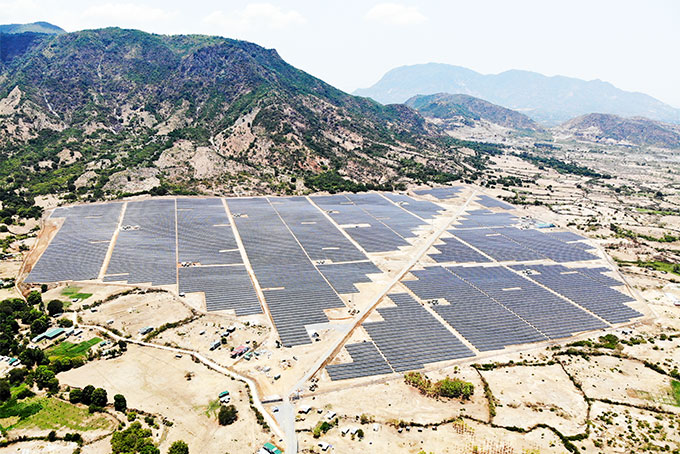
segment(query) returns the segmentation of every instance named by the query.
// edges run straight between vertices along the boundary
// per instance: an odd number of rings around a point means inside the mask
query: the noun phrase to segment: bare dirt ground
[[[494,423],[505,426],[517,426],[527,429],[539,423],[548,424],[568,436],[580,433],[585,429],[588,407],[581,392],[576,388],[559,364],[542,366],[504,367],[482,373],[492,390],[497,401]]]
[[[38,440],[34,441],[24,441],[0,448],[0,454],[72,454],[77,447],[77,444],[72,442],[50,442],[43,440]]]
[[[204,453],[245,452],[254,452],[264,443],[272,439],[256,422],[254,414],[250,408],[247,392],[244,384],[207,369],[203,365],[195,363],[188,357],[177,358],[171,353],[131,345],[123,356],[110,360],[101,360],[89,363],[83,367],[59,374],[60,382],[72,386],[83,387],[89,384],[104,387],[110,396],[120,393],[126,396],[128,407],[164,416],[174,423],[171,427],[160,424],[158,429],[153,429],[154,440],[159,443],[161,451],[165,452],[173,441],[180,439],[185,440],[192,450],[199,450]],[[230,426],[219,426],[214,411],[208,411],[222,390],[229,390],[238,412],[238,420]]]

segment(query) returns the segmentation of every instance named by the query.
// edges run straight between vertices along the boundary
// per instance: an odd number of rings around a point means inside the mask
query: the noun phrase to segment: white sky
[[[70,31],[108,26],[117,26],[167,34],[196,33],[217,35],[248,40],[278,51],[288,62],[346,91],[371,86],[388,70],[401,65],[438,62],[464,66],[483,73],[495,73],[510,69],[523,69],[547,74],[606,80],[625,90],[644,92],[680,108],[680,1],[672,0],[464,0],[393,0],[389,1],[269,0],[257,1],[145,0],[129,1],[95,0],[0,0],[0,23],[20,23],[45,20]]]

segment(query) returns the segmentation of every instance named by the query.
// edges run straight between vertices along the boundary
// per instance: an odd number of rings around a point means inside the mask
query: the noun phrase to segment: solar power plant
[[[559,265],[533,265],[528,267],[521,265],[512,267],[516,269],[530,269],[539,273],[530,275],[530,278],[566,297],[610,323],[622,323],[643,315],[624,304],[633,300],[624,294],[607,286],[588,276]]]
[[[468,283],[441,267],[437,266],[411,272],[418,280],[402,282],[423,301],[445,298],[449,305],[433,305],[432,308],[449,324],[480,351],[485,351],[501,349],[509,345],[529,343],[547,340],[545,336],[504,306]]]
[[[311,259],[315,261],[323,260],[334,262],[341,262],[367,260],[366,256],[348,239],[338,229],[335,225],[304,197],[290,197],[288,198],[269,198],[269,201],[293,233]]]
[[[249,274],[244,265],[235,265],[231,266],[215,266],[183,267],[179,269],[179,291],[187,293],[194,292],[205,292],[206,307],[208,311],[235,310],[237,316],[253,315],[262,313],[262,309]]]
[[[362,325],[395,372],[401,372],[423,368],[425,364],[454,359],[474,356],[473,352],[469,349],[430,313],[409,295],[405,293],[387,295],[397,306],[376,309],[385,321],[365,323]]]
[[[591,250],[596,249],[596,247],[588,243],[582,242],[570,242],[572,243],[567,243],[569,246],[574,247],[585,250]]]
[[[177,207],[178,258],[180,262],[198,262],[203,265],[226,264],[242,263],[242,259],[224,206],[221,199],[217,198],[202,199],[188,198],[177,198]]]
[[[366,274],[379,273],[383,272],[368,260],[363,262],[357,262],[319,265],[318,269],[330,283],[337,293],[342,294],[355,293],[360,290],[353,284],[361,282],[371,282],[370,278]]]
[[[346,197],[353,202],[376,220],[380,222],[404,238],[408,238],[416,236],[413,232],[426,223],[412,214],[400,208],[383,197],[376,193],[364,193],[362,194],[349,194]]]
[[[58,208],[52,213],[51,218],[65,218],[63,224],[24,282],[30,283],[96,279],[102,266],[113,235],[117,226],[123,203],[110,203]]]
[[[572,336],[576,333],[604,328],[606,324],[571,303],[504,267],[457,267],[446,268],[507,308],[548,337],[552,339]]]
[[[400,247],[410,245],[407,241],[387,226],[370,215],[343,195],[333,195],[329,196],[317,196],[311,198],[320,208],[328,212],[331,218],[355,241],[367,252],[384,252],[396,250]]]
[[[488,208],[500,208],[508,210],[515,208],[511,205],[498,199],[491,197],[487,195],[478,195],[477,198],[477,203]]]
[[[175,215],[175,199],[152,199],[135,202],[128,202],[122,223],[123,227],[130,226],[130,228],[121,230],[118,235],[104,281],[126,281],[130,283],[140,283],[149,282],[153,285],[176,284],[177,269]]]
[[[437,244],[433,246],[440,253],[432,253],[428,254],[432,259],[438,263],[454,262],[461,263],[471,262],[472,263],[481,263],[490,262],[491,260],[481,254],[458,240],[455,238],[441,238],[444,244]]]
[[[406,210],[424,219],[429,219],[433,218],[443,211],[443,208],[432,202],[413,199],[413,198],[406,195],[395,193],[383,193],[383,195]]]
[[[363,342],[361,343],[349,344],[345,345],[345,348],[352,358],[352,362],[348,363],[331,365],[325,367],[330,376],[331,380],[339,380],[386,374],[392,373],[393,371],[372,342]]]
[[[569,242],[585,240],[586,238],[572,232],[567,231],[559,232],[549,232],[545,234],[564,242]]]
[[[414,193],[418,195],[430,195],[440,200],[445,200],[454,198],[465,189],[461,186],[453,186],[451,187],[445,187],[428,189],[420,190],[415,190]]]
[[[580,248],[573,247],[561,241],[555,239],[535,229],[530,229],[522,230],[514,228],[496,229],[496,231],[527,248],[532,250],[556,262],[561,263],[575,261],[579,261],[596,260],[598,257]]]
[[[514,241],[509,240],[507,237],[502,235],[497,230],[483,228],[483,229],[452,230],[448,231],[455,236],[498,261],[527,261],[544,259],[544,256]]]
[[[614,278],[605,275],[602,273],[610,272],[611,270],[602,266],[597,268],[573,268],[573,270],[577,271],[582,274],[586,275],[591,278],[609,287],[614,287],[624,285],[624,283]]]
[[[280,218],[277,212],[266,198],[249,198],[245,199],[229,199],[228,203],[248,257],[265,297],[270,312],[282,342],[286,347],[311,343],[304,325],[329,322],[323,309],[344,307],[343,302],[312,263],[296,239]]]
[[[454,226],[459,229],[486,227],[507,226],[516,224],[518,220],[516,217],[508,213],[495,213],[485,209],[481,209],[479,210],[472,210],[465,214],[463,219],[460,220],[458,225]]]

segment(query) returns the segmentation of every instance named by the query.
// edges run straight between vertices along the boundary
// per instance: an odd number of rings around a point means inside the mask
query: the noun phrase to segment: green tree
[[[221,406],[218,415],[218,420],[220,425],[229,425],[236,421],[238,417],[238,413],[234,405],[230,405],[226,406]]]
[[[0,380],[0,401],[4,402],[10,399],[11,395],[11,391],[9,381],[5,379],[1,379],[3,380]]]
[[[189,450],[188,446],[185,441],[179,440],[174,442],[173,442],[168,451],[168,454],[189,454]]]
[[[81,402],[86,405],[90,405],[90,404],[92,400],[92,395],[95,389],[93,385],[88,385],[82,390],[81,397]]]
[[[30,328],[32,336],[36,336],[46,331],[49,326],[49,320],[44,316],[34,320],[31,324]]]
[[[54,372],[46,366],[42,365],[37,367],[33,373],[33,377],[36,384],[40,389],[50,388],[53,387],[53,380],[56,380]]]
[[[91,400],[91,404],[95,406],[103,408],[108,404],[108,398],[106,390],[102,388],[96,388],[92,393]]]
[[[126,429],[122,431],[115,431],[111,438],[111,442],[112,454],[160,454],[160,451],[155,447],[151,438],[152,432],[148,429],[143,429],[140,422],[134,422]]]
[[[42,304],[42,297],[40,292],[38,291],[31,291],[26,298],[27,302],[30,306],[34,306]]]
[[[72,388],[69,393],[69,401],[74,404],[79,403],[82,401],[82,395],[83,393],[81,389],[77,388]]]
[[[50,316],[55,316],[55,315],[63,313],[63,303],[62,301],[57,299],[52,299],[47,305],[47,310]]]
[[[114,398],[114,409],[117,411],[121,412],[125,412],[127,408],[126,398],[121,394],[115,394],[113,400]]]

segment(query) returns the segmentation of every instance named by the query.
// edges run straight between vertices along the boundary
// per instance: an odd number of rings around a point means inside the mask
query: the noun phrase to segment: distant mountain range
[[[513,70],[491,75],[485,75],[463,67],[434,63],[397,67],[384,75],[381,80],[369,88],[356,90],[353,94],[369,97],[384,104],[405,102],[413,96],[440,93],[467,94],[525,114],[542,125],[553,126],[578,116],[596,112],[611,114],[627,117],[639,116],[670,123],[680,123],[680,110],[642,93],[629,92],[616,88],[612,84],[598,80],[589,81],[561,76],[548,77],[534,72]]]
[[[477,121],[484,120],[503,127],[516,130],[522,130],[537,131],[542,129],[535,121],[523,114],[468,95],[458,94],[439,93],[432,95],[418,95],[407,100],[405,104],[415,109],[424,116],[431,119],[438,119],[444,127],[448,125],[456,127],[451,121],[464,125],[471,126]]]
[[[23,24],[0,24],[0,33],[15,34],[31,32],[29,33],[54,34],[62,34],[67,32],[59,27],[47,22],[33,22],[35,23]]]

